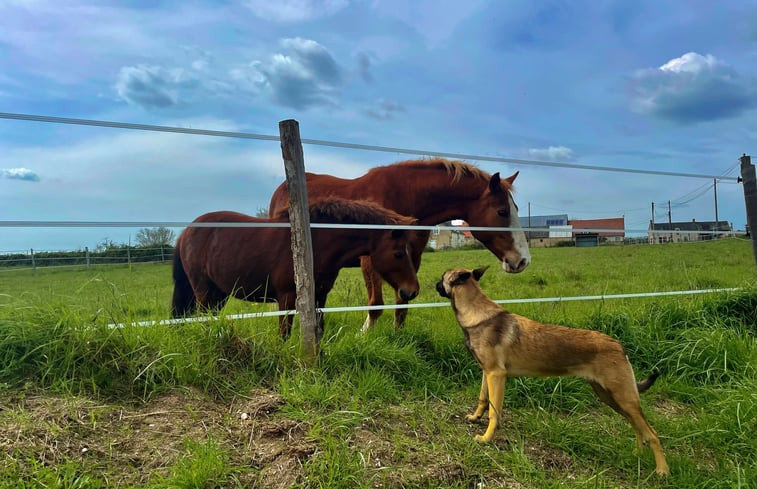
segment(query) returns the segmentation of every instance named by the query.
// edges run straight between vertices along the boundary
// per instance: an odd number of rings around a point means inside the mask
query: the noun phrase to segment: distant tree
[[[146,247],[172,246],[175,240],[175,232],[171,229],[162,226],[155,228],[143,228],[138,231],[136,238],[138,246],[148,248]]]
[[[255,217],[260,218],[268,218],[269,216],[269,209],[266,207],[259,207],[255,215]]]
[[[116,249],[122,246],[118,244],[114,241],[108,237],[104,237],[106,238],[102,238],[101,242],[96,246],[95,251],[99,252],[103,252],[109,250]]]

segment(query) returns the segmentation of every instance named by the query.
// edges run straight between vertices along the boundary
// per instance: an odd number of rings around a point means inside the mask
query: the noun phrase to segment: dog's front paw
[[[491,439],[491,437],[486,437],[486,435],[475,435],[474,439],[479,442],[484,443],[488,443]]]
[[[478,415],[474,413],[475,414],[469,414],[465,416],[466,420],[470,422],[474,422],[478,421],[481,417],[481,415]]]

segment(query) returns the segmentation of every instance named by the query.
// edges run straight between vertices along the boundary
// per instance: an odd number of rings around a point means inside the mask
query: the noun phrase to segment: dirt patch
[[[233,458],[229,461],[232,466],[248,468],[248,473],[239,475],[256,487],[277,489],[288,487],[303,480],[302,462],[314,454],[317,446],[307,438],[308,425],[280,417],[278,410],[284,402],[281,397],[268,391],[260,391],[228,403],[217,402],[196,391],[173,391],[140,406],[128,407],[101,404],[85,398],[67,398],[45,395],[20,396],[0,402],[0,452],[8,454],[21,468],[36,463],[51,467],[70,461],[78,462],[93,473],[107,477],[110,484],[119,487],[145,483],[157,475],[170,476],[170,469],[187,451],[186,441],[215,443]]]
[[[527,443],[524,447],[524,452],[528,458],[538,466],[542,467],[547,470],[565,472],[573,467],[573,460],[568,454],[561,450],[541,443]]]
[[[688,416],[696,416],[695,412],[691,407],[679,402],[669,399],[656,399],[652,406],[655,411],[665,417]]]

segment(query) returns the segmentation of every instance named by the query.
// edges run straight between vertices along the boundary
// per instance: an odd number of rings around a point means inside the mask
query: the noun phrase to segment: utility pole
[[[715,218],[715,227],[719,232],[719,224],[718,209],[717,188],[717,180],[715,177],[713,180],[714,185],[713,186],[714,190]]]
[[[757,236],[754,235],[757,233],[757,178],[755,170],[755,166],[751,163],[751,157],[745,154],[740,158],[741,166],[741,180],[743,183],[743,187],[745,199],[747,224],[751,238],[754,257],[757,264]]]
[[[531,204],[532,203],[528,202],[528,226],[529,230],[527,234],[527,240],[530,247],[531,229],[530,231],[531,225]]]
[[[672,217],[671,206],[671,202],[672,201],[668,200],[668,221],[670,230],[672,231]]]
[[[651,241],[654,245],[656,238],[656,234],[654,233],[655,229],[655,217],[654,202],[652,202],[651,205],[651,232],[652,230],[651,237]]]

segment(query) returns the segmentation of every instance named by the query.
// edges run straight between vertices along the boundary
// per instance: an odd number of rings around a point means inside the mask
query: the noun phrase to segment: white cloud
[[[9,179],[37,182],[40,181],[40,177],[36,173],[29,169],[21,167],[18,168],[0,169],[0,176]]]
[[[569,148],[564,146],[550,146],[546,148],[532,148],[528,149],[528,153],[529,157],[538,160],[546,160],[556,162],[574,161],[573,151]]]
[[[711,55],[702,55],[692,51],[677,58],[671,59],[658,68],[650,68],[637,71],[633,77],[631,107],[635,112],[681,123],[689,123],[735,117],[757,106],[757,85],[754,79],[741,77],[735,69]]]
[[[168,70],[161,67],[139,65],[141,66],[130,66],[121,68],[115,87],[118,94],[122,99],[128,102],[150,108],[155,107],[159,108],[174,105],[178,102],[178,94],[180,86],[181,70]]]
[[[277,105],[299,109],[322,105],[335,105],[334,97],[343,83],[343,71],[327,48],[315,41],[297,37],[280,40],[281,52],[276,52],[266,61],[257,60],[225,70],[211,69],[212,56],[207,52],[198,57],[193,57],[187,68],[140,65],[122,67],[114,86],[119,98],[132,104],[148,108],[165,108],[210,97],[229,95],[237,97],[241,94],[259,94],[265,91]]]
[[[348,6],[349,0],[278,0],[274,1],[268,0],[246,0],[244,3],[254,15],[263,19],[270,21],[286,23],[289,22],[299,22],[308,21],[332,15]]]
[[[231,75],[235,81],[255,90],[266,89],[276,104],[297,109],[303,109],[314,106],[335,104],[334,98],[343,81],[342,70],[331,54],[324,46],[313,40],[298,38],[288,38],[279,41],[283,52],[273,54],[267,61],[255,61],[243,67],[232,70]]]
[[[714,56],[708,54],[704,56],[693,52],[689,52],[678,58],[672,59],[658,68],[662,71],[666,71],[674,73],[691,73],[696,74],[706,70],[711,70],[716,69],[719,63]]]

